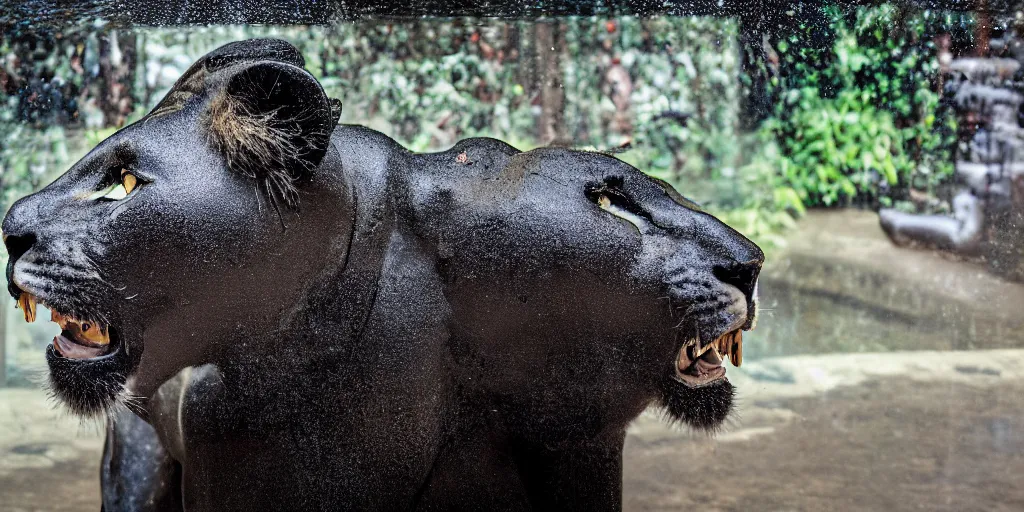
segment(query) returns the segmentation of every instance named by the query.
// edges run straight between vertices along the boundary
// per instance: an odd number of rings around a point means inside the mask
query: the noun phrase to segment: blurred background
[[[744,2],[495,2],[483,4],[431,1],[414,5],[302,3],[286,8],[169,1],[156,6],[97,1],[76,5],[31,1],[0,7],[0,201],[3,212],[18,198],[49,183],[100,141],[150,110],[194,60],[223,43],[251,37],[282,37],[302,49],[308,68],[344,106],[342,122],[368,125],[416,151],[441,150],[470,135],[500,138],[523,150],[550,144],[605,151],[672,185],[763,246],[769,258],[760,283],[762,319],[745,341],[745,364],[727,371],[740,390],[740,413],[715,439],[667,426],[653,409],[635,422],[626,441],[625,508],[631,510],[1024,510],[1024,328],[1020,216],[1024,211],[1024,12],[1020,5],[985,0],[890,3]],[[26,324],[5,293],[0,316],[0,510],[77,510],[98,508],[98,471],[102,426],[70,417],[49,401],[43,387],[43,352],[58,328],[44,323]],[[985,207],[971,250],[912,241],[896,246],[879,226],[879,208],[962,220],[951,207],[956,194],[966,194]]]

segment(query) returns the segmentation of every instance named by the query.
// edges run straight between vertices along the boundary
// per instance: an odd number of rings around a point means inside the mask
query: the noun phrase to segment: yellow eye
[[[136,188],[138,184],[138,180],[136,176],[126,169],[121,169],[120,183],[116,183],[102,190],[96,192],[91,195],[90,199],[95,200],[99,199],[110,200],[119,200],[123,199]]]
[[[137,184],[137,179],[135,175],[127,171],[123,171],[121,178],[122,186],[124,187],[126,195],[132,192]]]

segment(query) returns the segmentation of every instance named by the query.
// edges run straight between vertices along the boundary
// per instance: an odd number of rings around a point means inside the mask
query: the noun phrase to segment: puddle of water
[[[906,350],[957,350],[1024,346],[1024,340],[1019,336],[986,337],[978,333],[979,312],[965,310],[955,303],[936,306],[945,308],[938,314],[928,311],[913,315],[864,301],[858,298],[815,289],[807,290],[784,280],[766,280],[759,286],[765,297],[765,310],[756,331],[744,335],[744,350],[751,360],[777,356],[842,352],[880,352]]]
[[[874,213],[858,211],[814,212],[793,236],[794,246],[768,263],[759,282],[762,310],[756,331],[744,335],[744,357],[752,360],[785,355],[916,350],[974,350],[1024,347],[1024,315],[1019,315],[1019,304],[1024,303],[1024,286],[994,278],[979,264],[955,260],[933,252],[896,248],[883,238]]]

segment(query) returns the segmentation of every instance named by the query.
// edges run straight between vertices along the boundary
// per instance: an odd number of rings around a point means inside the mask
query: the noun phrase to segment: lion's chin
[[[669,416],[674,420],[688,425],[696,429],[712,432],[721,427],[731,411],[736,389],[728,380],[722,377],[704,385],[695,387],[675,379],[666,379],[662,392],[661,402]]]
[[[100,415],[125,398],[125,385],[131,366],[126,353],[118,347],[103,355],[86,359],[78,359],[66,357],[59,352],[54,344],[47,347],[46,358],[49,368],[49,383],[53,394],[75,414],[82,416],[95,416]]]

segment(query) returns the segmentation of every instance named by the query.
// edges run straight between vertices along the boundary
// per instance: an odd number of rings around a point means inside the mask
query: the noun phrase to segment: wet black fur
[[[730,414],[735,396],[735,388],[729,381],[721,381],[702,387],[692,388],[674,379],[665,379],[662,392],[661,403],[669,417],[680,424],[690,426],[696,429],[708,432],[714,432],[721,427]]]
[[[65,358],[56,353],[52,344],[46,348],[46,358],[49,369],[49,386],[51,393],[76,414],[85,417],[92,417],[106,413],[123,397],[125,381],[132,367],[126,354],[121,350],[96,360],[85,363],[81,361]]]

